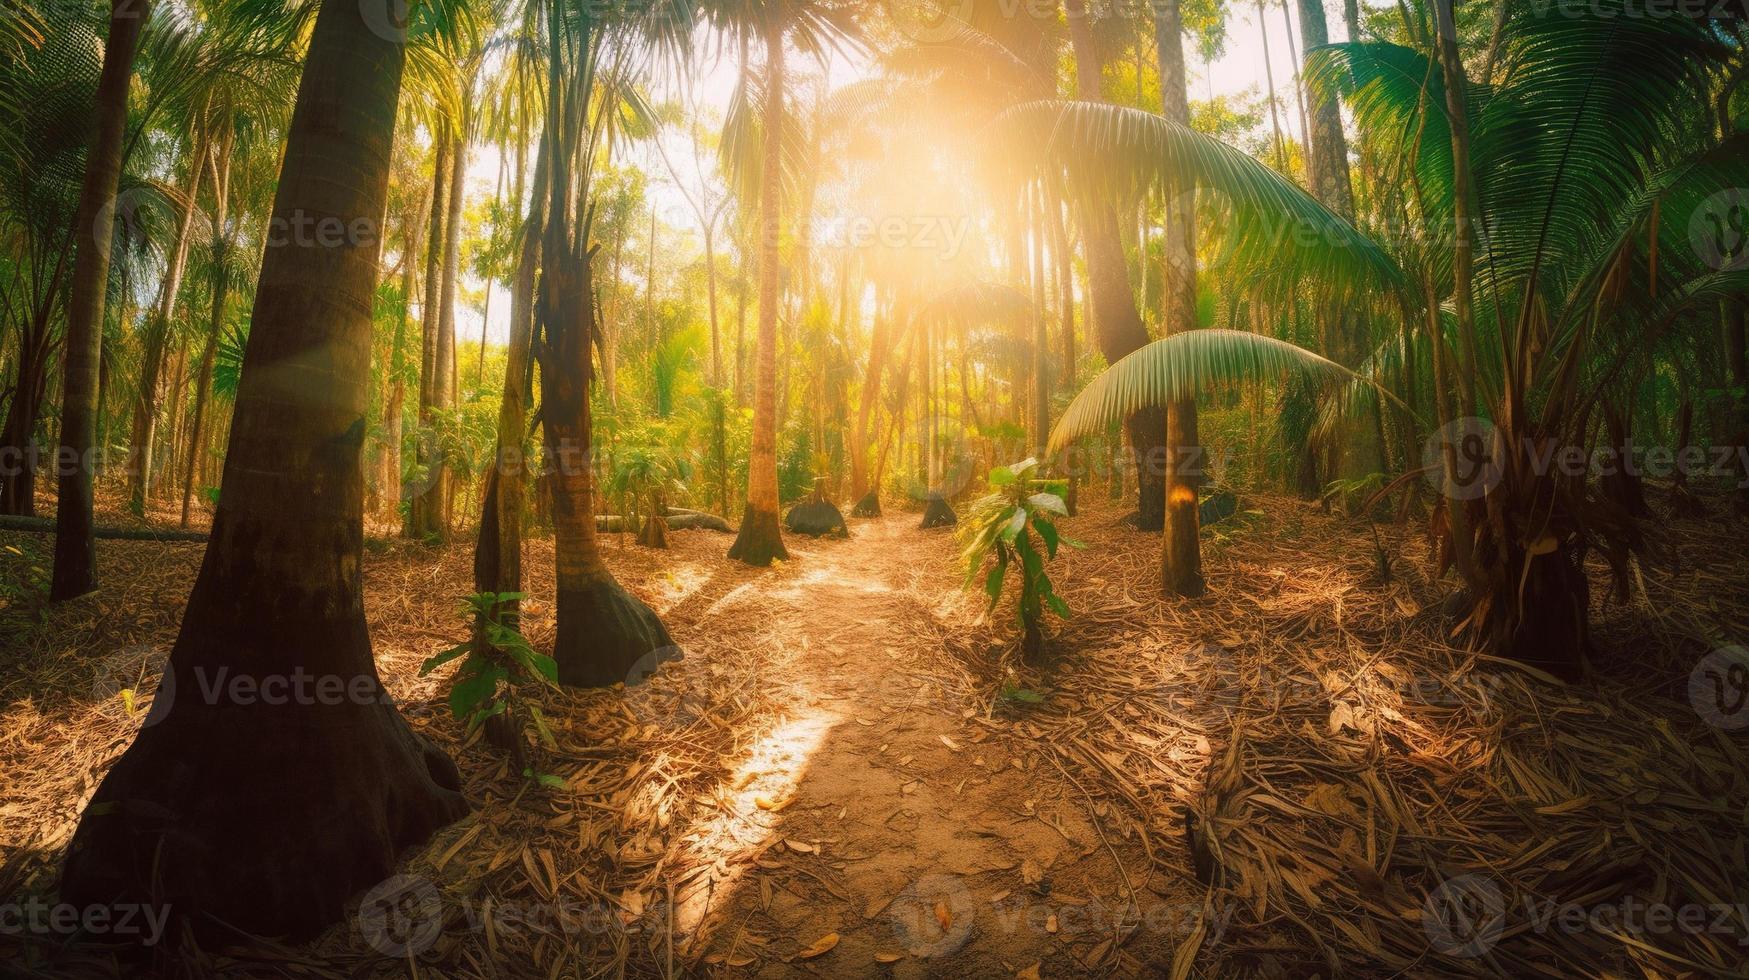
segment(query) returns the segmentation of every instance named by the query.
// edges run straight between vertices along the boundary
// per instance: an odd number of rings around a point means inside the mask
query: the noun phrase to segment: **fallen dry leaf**
[[[814,944],[799,953],[797,958],[806,960],[818,957],[832,950],[839,941],[838,933],[829,933],[819,938]]]

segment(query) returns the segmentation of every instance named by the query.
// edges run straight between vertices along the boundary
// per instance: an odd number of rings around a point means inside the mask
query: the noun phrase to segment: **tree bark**
[[[433,404],[435,410],[449,410],[457,403],[456,310],[459,279],[459,253],[462,210],[467,159],[467,132],[471,112],[466,111],[451,146],[445,231],[439,301],[439,327],[435,345]],[[437,508],[430,518],[439,538],[446,538],[453,520],[454,474],[441,464],[443,450],[439,447],[440,471],[432,484]]]
[[[151,481],[162,373],[169,339],[170,324],[181,285],[199,193],[205,171],[206,147],[203,138],[194,145],[190,160],[186,205],[179,220],[176,237],[158,302],[148,323],[143,348],[140,382],[135,401],[127,465],[130,510],[137,515],[143,515]]]
[[[1128,275],[1117,219],[1110,207],[1089,206],[1078,209],[1088,275],[1090,320],[1096,340],[1107,362],[1113,364],[1151,341],[1137,308]],[[1138,501],[1134,524],[1143,531],[1161,530],[1165,524],[1166,482],[1165,412],[1157,407],[1138,411],[1124,421],[1137,481]],[[1081,100],[1103,101],[1100,85],[1104,62],[1097,50],[1084,0],[1065,0]]]
[[[789,557],[781,536],[776,459],[776,360],[781,220],[781,160],[785,78],[782,18],[773,14],[766,28],[767,72],[760,207],[761,230],[757,361],[747,503],[738,535],[728,556],[759,568]]]
[[[522,518],[528,469],[523,452],[532,361],[534,290],[548,186],[550,154],[542,152],[537,161],[530,210],[523,229],[511,307],[509,344],[498,422],[494,460],[488,472],[474,566],[476,592],[522,592],[521,564]],[[499,621],[514,628],[519,618],[519,604],[513,599],[499,607]]]
[[[542,397],[541,416],[553,511],[557,597],[557,632],[554,651],[560,684],[587,687],[639,682],[664,661],[681,655],[654,611],[617,583],[599,553],[595,515],[590,401],[592,332],[595,322],[591,268],[594,248],[571,230],[583,221],[570,213],[577,132],[590,92],[581,92],[582,105],[571,104],[566,95],[576,89],[560,80],[557,50],[549,63],[546,146],[551,176],[543,240],[539,305],[543,340],[537,352],[541,368]],[[586,174],[575,196],[578,208],[587,207],[590,197]]]
[[[445,194],[449,175],[447,135],[439,135],[436,141],[432,197],[421,321],[422,344],[419,401],[419,430],[416,445],[417,460],[423,472],[422,485],[410,503],[408,537],[421,538],[438,533],[442,496],[441,483],[442,459],[436,451],[433,410],[437,405],[437,349],[441,323],[439,296],[442,276],[447,208]]]
[[[56,464],[58,471],[57,529],[50,589],[50,600],[67,600],[95,589],[95,540],[92,534],[98,379],[117,190],[123,162],[128,90],[139,39],[149,12],[147,0],[112,0],[109,30],[96,95],[96,129],[88,151],[74,230],[76,252],[68,298],[61,431]]]
[[[265,249],[218,507],[208,547],[153,709],[157,713],[101,782],[72,840],[61,882],[61,900],[83,908],[146,902],[171,909],[173,937],[185,923],[206,946],[244,932],[303,940],[341,918],[349,897],[389,876],[402,856],[467,811],[453,762],[409,728],[379,683],[362,604],[362,462],[378,244],[373,225],[383,215],[404,46],[372,30],[357,4],[325,3],[317,15],[290,128],[274,208],[276,224],[315,215],[374,230],[337,248],[295,240]]]
[[[1198,495],[1203,469],[1195,398],[1186,398],[1169,405],[1166,422],[1166,509],[1161,578],[1167,593],[1187,597],[1199,596],[1206,590],[1200,567],[1200,517]],[[1193,187],[1171,187],[1166,216],[1164,287],[1168,335],[1196,329],[1196,234]],[[1186,127],[1190,125],[1182,39],[1182,18],[1178,0],[1164,0],[1156,9],[1155,36],[1161,78],[1163,117]]]
[[[189,526],[192,496],[198,468],[204,457],[203,425],[211,384],[217,345],[222,335],[229,286],[228,263],[227,199],[232,143],[231,133],[228,128],[218,147],[219,157],[214,163],[214,198],[212,251],[213,273],[209,330],[197,373],[195,392],[195,407],[191,422],[191,451],[182,492],[180,526],[185,529]]]

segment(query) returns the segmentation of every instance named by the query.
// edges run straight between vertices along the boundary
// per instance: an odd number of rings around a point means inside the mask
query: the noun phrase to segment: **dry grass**
[[[901,948],[894,972],[1000,976],[1043,963],[1042,973],[1307,975],[1494,974],[1742,975],[1749,930],[1740,905],[1690,930],[1634,922],[1562,928],[1559,906],[1728,906],[1744,901],[1749,780],[1741,737],[1707,726],[1688,702],[1688,676],[1708,650],[1749,634],[1749,560],[1739,553],[1743,522],[1666,522],[1680,567],[1645,567],[1628,604],[1597,599],[1598,677],[1563,686],[1451,645],[1424,545],[1413,532],[1383,530],[1395,575],[1381,584],[1367,529],[1284,498],[1249,497],[1246,514],[1208,533],[1209,598],[1168,604],[1156,598],[1157,539],[1119,529],[1116,511],[1097,507],[1067,524],[1088,545],[1052,567],[1075,618],[1052,627],[1057,664],[1043,676],[1013,668],[1007,623],[978,624],[975,602],[959,593],[950,537],[915,531],[905,516],[854,524],[852,541],[799,545],[795,562],[764,572],[725,561],[726,537],[680,532],[667,554],[609,542],[615,574],[659,610],[688,655],[637,690],[540,696],[560,742],[538,764],[567,781],[563,791],[536,788],[447,717],[439,679],[416,677],[421,659],[456,638],[471,552],[389,542],[367,554],[367,610],[381,673],[412,723],[457,756],[476,813],[440,834],[405,870],[440,891],[444,930],[418,957],[395,960],[354,920],[307,948],[214,951],[186,973],[232,966],[311,976],[539,976],[868,973],[893,932],[864,894],[892,896],[891,880],[873,881],[881,853],[927,853],[931,820],[1002,837],[1003,855],[1029,854],[1024,827],[1047,826],[1067,844],[1048,873],[1063,901],[1194,902],[1196,928],[1167,935],[1130,920],[1093,934],[1005,935],[981,923],[962,950],[927,962]],[[13,599],[0,621],[0,891],[46,894],[85,799],[141,721],[117,691],[150,687],[173,638],[201,546],[106,541],[99,549],[103,592],[55,609]],[[1431,919],[1455,893],[1499,901],[1504,918],[1467,949]],[[551,542],[529,547],[527,629],[537,646],[551,641]],[[960,869],[979,895],[1039,894],[1041,869],[1015,859]],[[23,581],[46,558],[44,537],[0,534],[0,581]],[[812,757],[783,755],[780,735],[815,718],[824,736]],[[43,970],[102,965],[29,943]],[[828,929],[843,945],[814,959],[803,955]],[[493,911],[557,913],[540,921],[511,921]],[[1199,814],[1195,848],[1185,830],[1187,809]],[[1192,868],[1201,859],[1215,868],[1206,886]],[[877,798],[890,774],[899,803]]]

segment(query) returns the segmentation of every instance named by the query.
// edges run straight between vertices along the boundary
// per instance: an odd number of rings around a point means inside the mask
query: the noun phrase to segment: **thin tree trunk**
[[[1198,490],[1201,482],[1203,453],[1199,438],[1196,400],[1192,396],[1170,404],[1166,424],[1167,486],[1162,568],[1162,583],[1168,593],[1191,598],[1206,591],[1200,565]],[[1164,269],[1168,335],[1196,328],[1196,234],[1193,187],[1171,187],[1167,210]],[[1162,113],[1167,120],[1190,126],[1182,38],[1183,28],[1179,0],[1165,0],[1156,11],[1156,44],[1161,75]]]
[[[464,114],[451,147],[449,189],[439,306],[440,321],[436,350],[435,376],[437,380],[435,407],[440,410],[452,409],[458,402],[456,335],[457,307],[459,287],[459,260],[462,207],[465,197],[463,183],[466,174],[468,130],[471,117],[471,102],[464,102]],[[456,482],[459,475],[444,467],[441,478],[434,484],[439,493],[440,508],[434,519],[441,538],[447,538],[454,519]]]
[[[1079,208],[1089,296],[1088,318],[1103,356],[1111,365],[1150,342],[1148,331],[1139,314],[1127,276],[1127,267],[1115,214],[1108,206]],[[1152,408],[1138,411],[1125,420],[1137,480],[1138,498],[1135,527],[1146,532],[1164,528],[1166,451],[1164,410]],[[1081,98],[1101,102],[1099,83],[1102,67],[1083,0],[1065,0]]]
[[[773,16],[766,30],[767,77],[760,210],[761,229],[757,366],[747,505],[737,538],[728,556],[760,568],[774,561],[789,559],[781,536],[776,461],[777,362],[776,357],[779,286],[779,238],[781,230],[781,159],[785,79],[782,18]]]
[[[141,378],[134,407],[127,471],[129,479],[129,508],[137,516],[143,516],[152,475],[162,377],[170,327],[185,267],[199,191],[206,168],[207,151],[204,136],[194,144],[190,159],[186,204],[179,219],[176,236],[159,299],[147,327],[141,366]]]
[[[182,491],[180,526],[186,530],[189,524],[193,492],[199,465],[204,458],[203,425],[211,384],[217,345],[222,335],[229,283],[228,260],[227,200],[231,161],[232,135],[228,127],[218,146],[219,156],[214,163],[214,197],[212,253],[213,277],[209,330],[197,373],[195,392],[195,407],[191,422],[191,452]]]
[[[441,133],[435,141],[436,146],[421,320],[422,343],[418,417],[419,429],[416,445],[417,461],[422,470],[422,486],[411,500],[407,532],[409,537],[422,538],[436,533],[438,516],[441,512],[441,488],[442,460],[435,443],[433,410],[436,406],[437,340],[440,328],[439,297],[442,275],[443,247],[448,209],[445,202],[446,184],[449,175],[447,135]]]
[[[112,0],[109,30],[96,93],[96,130],[88,152],[75,223],[76,252],[69,292],[65,347],[65,374],[59,448],[59,494],[50,599],[63,601],[96,589],[92,455],[96,438],[97,386],[117,189],[123,162],[129,84],[138,43],[149,12],[147,0]]]
[[[516,593],[522,591],[521,560],[522,522],[528,467],[523,452],[532,363],[534,293],[548,189],[550,154],[542,151],[537,161],[530,210],[523,229],[512,299],[508,352],[499,414],[494,459],[488,471],[474,569],[476,592]],[[498,620],[514,629],[519,619],[519,603],[512,598],[499,606]]]

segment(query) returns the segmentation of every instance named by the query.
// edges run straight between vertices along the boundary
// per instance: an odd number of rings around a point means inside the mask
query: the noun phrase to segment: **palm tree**
[[[149,10],[146,0],[112,0],[109,27],[96,95],[97,118],[96,137],[89,147],[74,229],[76,248],[68,299],[60,447],[57,462],[60,471],[55,544],[50,599],[63,601],[96,589],[93,502],[100,353],[117,190],[123,163],[129,87],[136,52]]]
[[[180,692],[156,724],[143,728],[100,783],[70,844],[61,886],[62,900],[96,908],[127,902],[166,902],[201,935],[271,934],[305,938],[339,918],[350,895],[388,875],[402,854],[466,812],[455,767],[445,755],[409,729],[378,680],[362,606],[362,450],[377,242],[354,239],[343,246],[289,235],[264,256],[212,535],[158,697]],[[315,18],[272,214],[279,228],[311,215],[329,217],[347,229],[374,228],[383,215],[404,47],[373,30],[359,4],[324,2]],[[255,697],[266,681],[300,692],[275,705]]]
[[[1196,395],[1215,383],[1290,375],[1330,381],[1352,373],[1314,354],[1254,335],[1186,329],[1195,324],[1195,215],[1190,202],[1195,189],[1217,192],[1226,203],[1228,244],[1257,257],[1256,279],[1312,274],[1396,287],[1403,273],[1383,251],[1280,174],[1236,150],[1166,117],[1104,104],[1040,102],[1018,107],[1004,115],[1005,146],[1046,147],[1037,156],[1049,173],[1065,173],[1069,192],[1096,200],[1122,199],[1140,189],[1158,189],[1168,203],[1167,298],[1168,336],[1118,360],[1069,407],[1054,432],[1046,452],[1057,453],[1075,438],[1101,433],[1107,425],[1146,407],[1168,408],[1167,442],[1172,447],[1161,585],[1170,595],[1193,596],[1203,591],[1198,541]],[[1162,88],[1169,112],[1186,117],[1176,3],[1160,9],[1156,28],[1169,83]],[[1315,232],[1315,241],[1275,234],[1285,224]],[[1205,361],[1180,362],[1184,351],[1200,352]]]
[[[757,349],[754,371],[754,411],[746,506],[737,537],[728,556],[759,568],[789,557],[781,535],[776,456],[777,406],[777,357],[783,200],[788,116],[785,99],[785,39],[806,53],[822,54],[827,46],[853,33],[844,9],[812,0],[727,0],[708,8],[708,13],[745,45],[752,38],[763,42],[766,57],[758,160],[759,258]]]
[[[782,194],[782,159],[784,111],[784,12],[779,4],[767,4],[763,10],[766,63],[762,166],[760,172],[760,226],[758,312],[754,382],[754,412],[746,507],[736,539],[728,556],[758,567],[789,558],[781,536],[776,465],[776,358]]]
[[[533,347],[541,371],[541,423],[552,498],[557,586],[557,633],[554,652],[561,684],[594,687],[636,680],[679,652],[656,613],[618,584],[599,553],[595,518],[590,389],[593,376],[591,353],[596,314],[591,264],[596,248],[588,239],[594,204],[590,182],[598,153],[610,140],[610,123],[619,116],[624,85],[597,83],[604,75],[602,58],[617,27],[626,41],[634,28],[653,27],[656,46],[677,49],[685,35],[683,22],[653,4],[648,18],[632,17],[622,22],[598,22],[586,11],[573,17],[552,2],[547,17],[547,106],[541,150],[549,175],[540,250],[541,270],[536,306],[540,342]]]
[[[1103,357],[1113,364],[1147,344],[1150,338],[1131,289],[1116,214],[1111,205],[1100,201],[1081,209],[1081,231],[1088,274],[1090,320]],[[1168,439],[1168,418],[1160,406],[1146,406],[1124,420],[1137,481],[1138,501],[1134,524],[1142,531],[1162,530],[1166,525],[1167,481],[1173,455]],[[1105,64],[1093,32],[1092,16],[1082,0],[1064,0],[1074,53],[1079,100],[1106,103],[1101,84]],[[1168,0],[1158,8],[1171,11],[1158,17],[1177,19],[1177,0]],[[1171,86],[1162,60],[1163,92]],[[1190,285],[1194,310],[1194,281]]]
[[[1205,588],[1200,561],[1200,517],[1198,494],[1203,469],[1196,400],[1182,397],[1166,406],[1164,514],[1162,580],[1169,593],[1185,597],[1201,596]],[[1197,323],[1196,217],[1193,188],[1185,184],[1170,189],[1167,203],[1164,281],[1165,333],[1170,336],[1194,329]],[[1183,46],[1183,26],[1179,0],[1164,0],[1155,10],[1155,42],[1158,55],[1163,118],[1186,129],[1191,126]]]
[[[1630,579],[1628,559],[1646,547],[1647,532],[1617,494],[1589,477],[1540,462],[1570,447],[1621,444],[1624,426],[1605,423],[1659,359],[1716,344],[1719,302],[1749,293],[1749,269],[1698,248],[1684,220],[1660,220],[1660,214],[1706,217],[1709,200],[1749,180],[1749,135],[1695,140],[1695,120],[1709,108],[1684,95],[1710,90],[1727,51],[1717,40],[1727,28],[1683,18],[1634,17],[1625,6],[1558,19],[1517,11],[1502,30],[1501,73],[1489,89],[1467,83],[1448,7],[1418,34],[1422,48],[1374,41],[1329,46],[1313,52],[1313,80],[1350,100],[1363,131],[1401,138],[1414,232],[1376,243],[1250,159],[1155,117],[1041,105],[1014,120],[1036,141],[1074,145],[1075,185],[1102,194],[1184,176],[1225,196],[1228,246],[1244,275],[1287,275],[1325,290],[1365,283],[1356,305],[1398,315],[1423,337],[1434,379],[1432,404],[1441,421],[1469,431],[1492,425],[1494,437],[1468,440],[1484,465],[1460,473],[1451,437],[1430,467],[1409,469],[1398,483],[1434,472],[1447,492],[1432,518],[1444,560],[1455,562],[1464,587],[1461,623],[1489,649],[1565,675],[1578,671],[1589,642],[1587,555],[1600,554],[1622,592]],[[1201,331],[1167,338],[1110,369],[1066,414],[1055,441],[1066,439],[1137,405],[1171,400],[1223,380],[1298,374],[1329,382],[1345,376],[1307,351],[1254,335]],[[1354,410],[1369,405],[1409,352],[1382,347],[1327,405]],[[1269,214],[1295,232],[1284,236],[1268,231]]]

